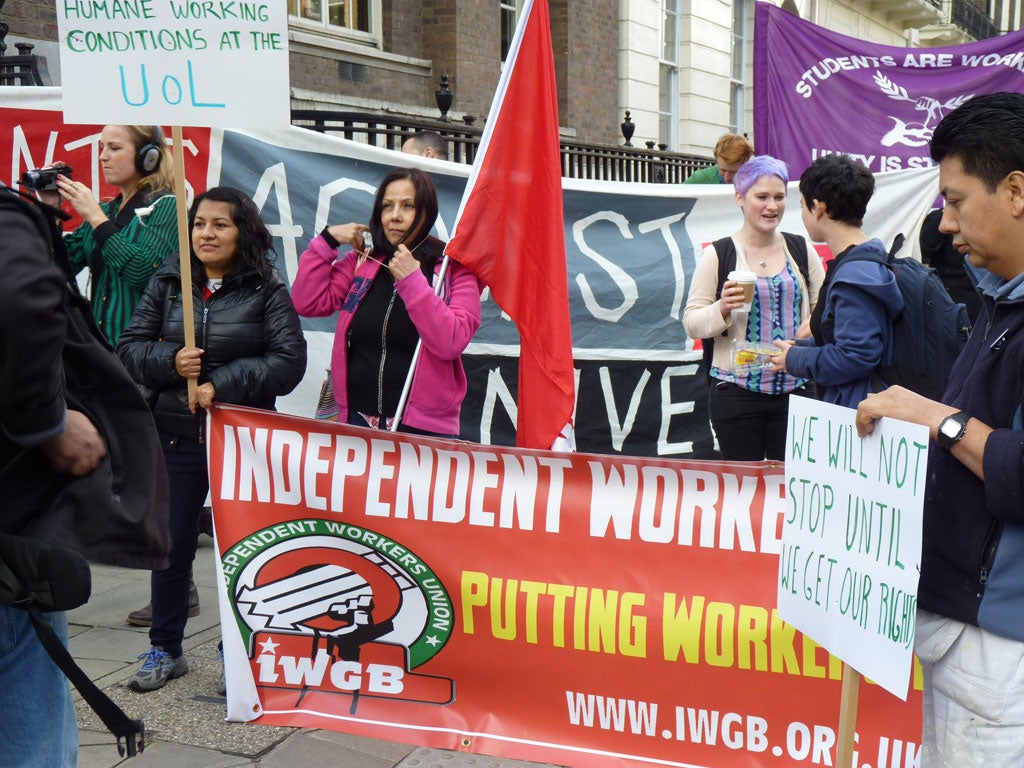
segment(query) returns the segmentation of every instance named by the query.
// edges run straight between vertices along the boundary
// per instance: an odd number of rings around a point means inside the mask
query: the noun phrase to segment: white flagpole
[[[475,185],[483,159],[489,148],[491,134],[513,70],[525,32],[526,24],[532,10],[533,0],[526,0],[518,20],[516,29],[489,113],[469,178],[449,237],[449,241],[453,238],[457,230],[466,202],[469,198]],[[392,426],[390,431],[396,431],[407,400],[415,370],[420,354],[422,343],[422,338],[417,343]],[[449,263],[449,256],[445,253],[438,276],[438,281],[435,287],[435,295],[440,296],[443,289],[444,279]]]
[[[389,431],[396,432],[408,398],[413,378],[420,355],[422,344],[422,338],[418,338],[409,369],[403,388],[392,425]],[[443,290],[444,281],[449,264],[449,257],[445,253],[437,277],[437,283],[435,287],[435,296],[440,296]]]

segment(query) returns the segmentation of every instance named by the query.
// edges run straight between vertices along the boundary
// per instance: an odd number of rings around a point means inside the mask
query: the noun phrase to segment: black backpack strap
[[[38,606],[31,599],[15,606],[27,612],[37,635],[45,650],[103,722],[106,727],[117,739],[118,755],[133,757],[145,750],[145,730],[143,720],[132,720],[102,691],[98,688],[80,668],[44,617]]]
[[[736,268],[736,252],[735,245],[731,237],[725,237],[713,242],[718,262],[718,279],[715,296],[716,301],[720,299],[723,287],[729,273]],[[713,357],[715,337],[702,338],[702,359],[705,370],[709,380]]]
[[[3,551],[0,557],[0,605],[8,605],[26,612],[44,649],[116,738],[119,755],[132,757],[144,750],[144,726],[141,720],[132,720],[82,671],[43,615],[42,609],[55,610],[83,604],[88,598],[88,585],[83,589],[80,583],[83,579],[88,582],[88,566],[84,558],[67,548],[26,538],[0,534]],[[85,568],[85,574],[76,574],[76,568]],[[46,555],[48,550],[55,550],[51,556]]]
[[[892,269],[891,262],[891,255],[882,256],[871,253],[861,253],[857,254],[849,254],[843,257],[841,261],[834,262],[830,271],[834,273],[847,264],[859,261],[866,261],[876,263]]]
[[[73,217],[59,208],[48,205],[35,197],[21,190],[7,186],[2,182],[0,182],[0,190],[10,194],[18,198],[29,204],[35,209],[42,211],[64,222],[69,220]]]
[[[807,248],[806,239],[801,235],[793,233],[783,232],[783,236],[785,240],[788,250],[795,260],[806,285],[810,291],[809,264],[809,256]]]
[[[905,241],[905,237],[903,233],[898,233],[895,237],[891,246],[888,252],[888,257],[890,260],[894,259],[896,254],[900,251],[903,246]]]
[[[723,287],[729,273],[735,269],[736,265],[736,249],[732,237],[725,237],[713,242],[718,261],[718,281],[716,291],[716,300],[720,299]]]

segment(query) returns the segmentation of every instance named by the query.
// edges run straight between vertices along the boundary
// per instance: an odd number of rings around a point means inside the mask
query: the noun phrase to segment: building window
[[[680,25],[679,0],[661,0],[661,34],[662,44],[659,65],[659,142],[674,150],[678,147],[679,101],[679,33]]]
[[[366,32],[371,32],[371,21],[370,16],[371,0],[288,0],[290,15],[306,21],[324,25],[328,29],[345,29]]]
[[[518,0],[499,0],[500,14],[501,58],[502,63],[506,62],[507,55],[513,40],[518,20],[519,10],[519,4]]]
[[[730,85],[730,132],[744,134],[746,111],[746,97],[745,76],[747,68],[748,33],[749,23],[749,4],[747,0],[735,0],[733,7],[732,39]]]

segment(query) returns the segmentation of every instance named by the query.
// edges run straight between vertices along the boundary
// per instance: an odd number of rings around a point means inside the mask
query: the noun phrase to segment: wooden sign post
[[[856,768],[853,763],[854,741],[861,674],[847,664],[843,665],[842,689],[838,732],[837,739],[837,751],[836,764],[837,768]]]
[[[188,228],[188,214],[185,187],[185,171],[182,127],[175,124],[172,128],[172,151],[174,162],[175,192],[177,205],[178,237],[182,304],[185,344],[186,349],[195,349],[195,332],[190,253],[191,255],[190,235]],[[190,403],[194,397],[197,386],[197,378],[188,378],[187,389]]]

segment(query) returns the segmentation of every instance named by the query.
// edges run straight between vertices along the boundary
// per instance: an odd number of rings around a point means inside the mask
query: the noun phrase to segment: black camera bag
[[[0,605],[23,607],[27,604],[35,605],[42,611],[67,611],[85,604],[91,592],[91,575],[88,563],[82,555],[70,548],[54,543],[0,532]]]
[[[120,756],[134,757],[145,749],[143,721],[129,718],[109,697],[98,688],[80,668],[44,616],[43,612],[71,610],[86,603],[91,593],[91,574],[88,562],[78,551],[62,545],[0,532],[0,605],[10,606],[27,612],[36,634],[46,651],[116,738]]]

